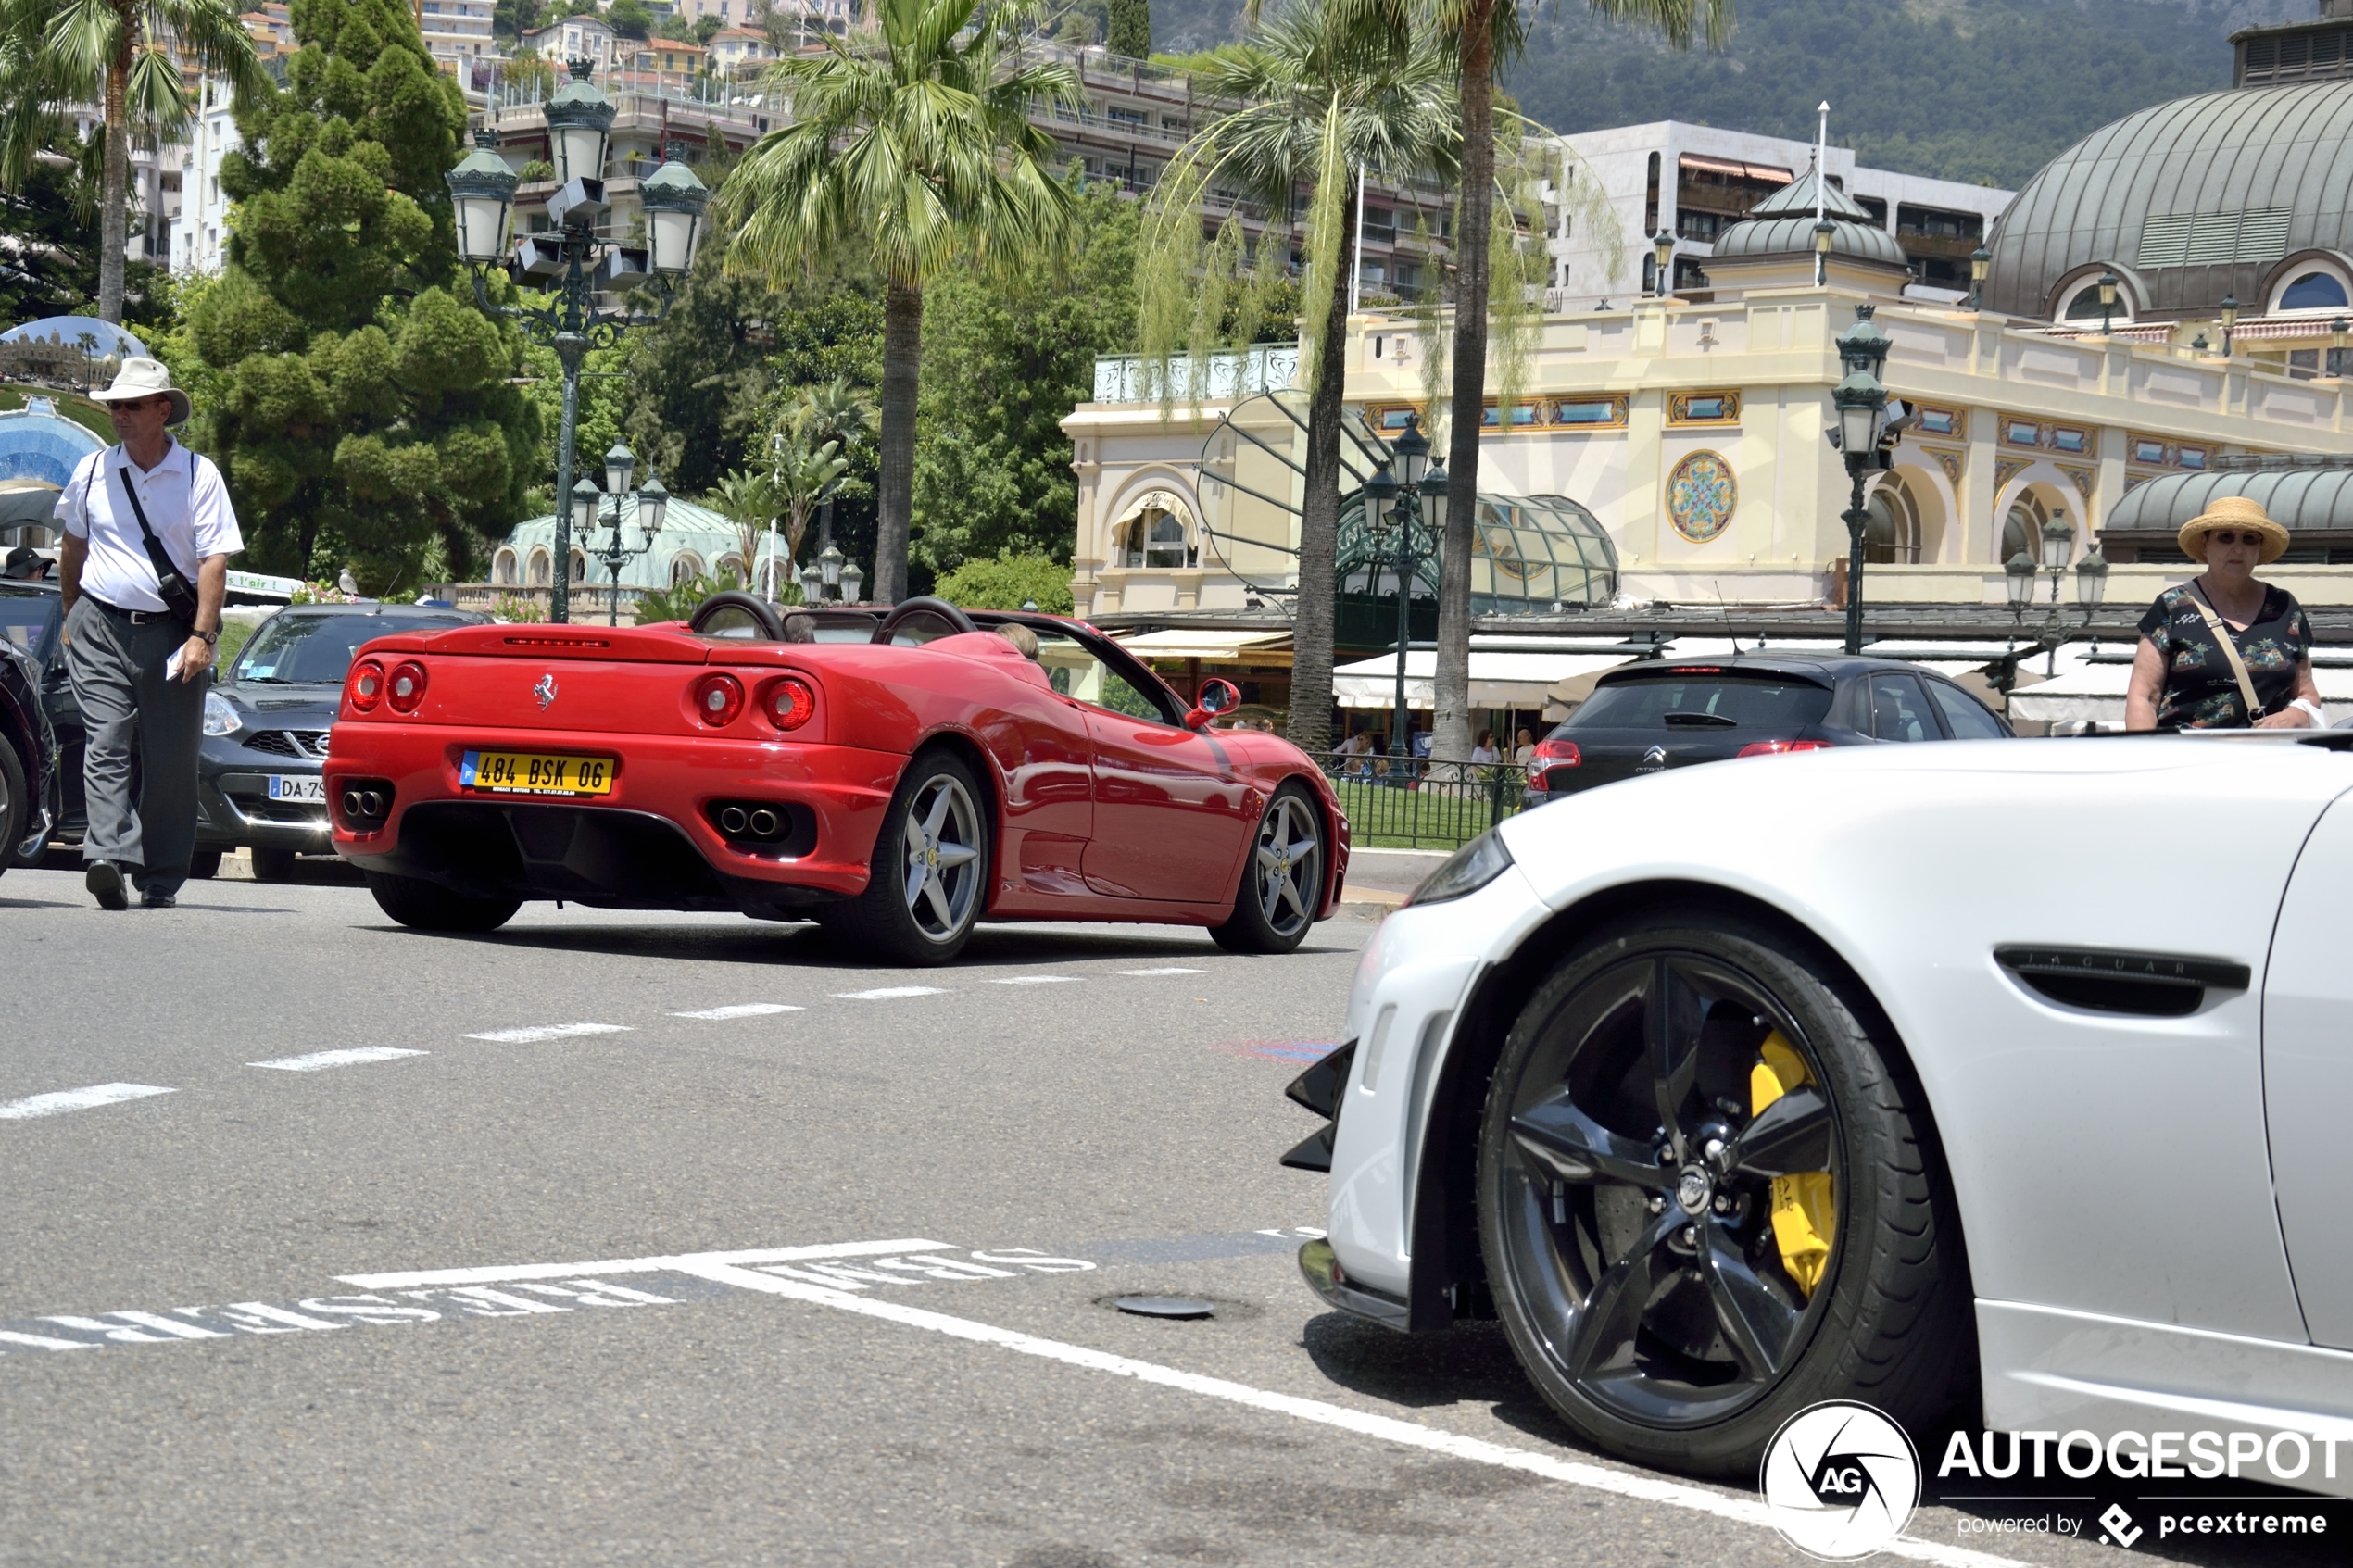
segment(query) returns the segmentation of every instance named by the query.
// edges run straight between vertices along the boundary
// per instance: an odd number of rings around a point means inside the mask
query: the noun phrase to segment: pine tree
[[[427,56],[409,0],[293,0],[296,42],[284,92],[244,104],[236,119],[245,149],[224,159],[220,184],[238,206],[223,278],[192,309],[191,329],[204,359],[220,372],[220,397],[205,412],[207,445],[226,474],[256,569],[320,578],[349,563],[366,588],[388,594],[416,586],[424,554],[437,541],[451,570],[463,571],[488,540],[522,517],[538,439],[538,412],[509,381],[522,366],[519,335],[478,311],[458,270],[444,172],[457,161],[466,116],[460,94]]]
[[[1110,0],[1106,44],[1111,54],[1139,59],[1148,58],[1151,51],[1151,22],[1149,0]]]

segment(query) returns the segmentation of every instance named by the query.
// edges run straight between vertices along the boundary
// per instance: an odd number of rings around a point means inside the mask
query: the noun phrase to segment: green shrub
[[[1037,609],[1060,616],[1074,613],[1070,568],[1040,554],[1014,555],[1009,548],[992,558],[972,558],[937,579],[937,595],[963,608],[1021,609],[1026,601],[1034,601]]]

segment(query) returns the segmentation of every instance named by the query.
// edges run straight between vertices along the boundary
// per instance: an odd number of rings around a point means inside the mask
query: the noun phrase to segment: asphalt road
[[[1323,1218],[1324,1180],[1275,1163],[1313,1125],[1281,1086],[1334,1038],[1359,948],[1382,911],[1360,903],[1284,960],[1229,958],[1189,930],[985,928],[959,968],[915,972],[867,967],[804,927],[535,907],[491,938],[435,938],[398,930],[331,867],[292,885],[192,884],[176,911],[99,913],[70,870],[0,878],[0,1563],[934,1563],[1075,1568],[1164,1563],[1797,1563],[1806,1561],[1747,1515],[1754,1494],[1639,1472],[1578,1449],[1522,1381],[1491,1325],[1410,1339],[1327,1312],[1300,1282],[1291,1255]],[[2069,1564],[2118,1555],[2080,1539],[1985,1533],[1982,1520],[2064,1512],[2060,1482],[2020,1501],[1925,1508],[1911,1532],[1938,1560]],[[1209,1321],[1150,1321],[1107,1305],[1130,1293],[1209,1298]],[[2335,1561],[2271,1550],[2171,1543],[2165,1556],[2212,1562]],[[1429,859],[1384,873],[1410,888]]]

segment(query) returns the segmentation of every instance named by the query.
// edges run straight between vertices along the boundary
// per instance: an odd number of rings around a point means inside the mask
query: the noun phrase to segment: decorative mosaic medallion
[[[1690,452],[1674,469],[1667,483],[1667,508],[1671,522],[1679,534],[1692,543],[1706,543],[1718,537],[1729,524],[1738,502],[1737,482],[1729,460],[1712,450]]]

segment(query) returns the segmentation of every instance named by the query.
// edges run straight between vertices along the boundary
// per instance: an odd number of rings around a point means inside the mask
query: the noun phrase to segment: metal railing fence
[[[1509,763],[1472,764],[1434,762],[1428,759],[1333,753],[1318,759],[1349,819],[1353,846],[1366,847],[1455,848],[1524,809],[1528,770]]]

